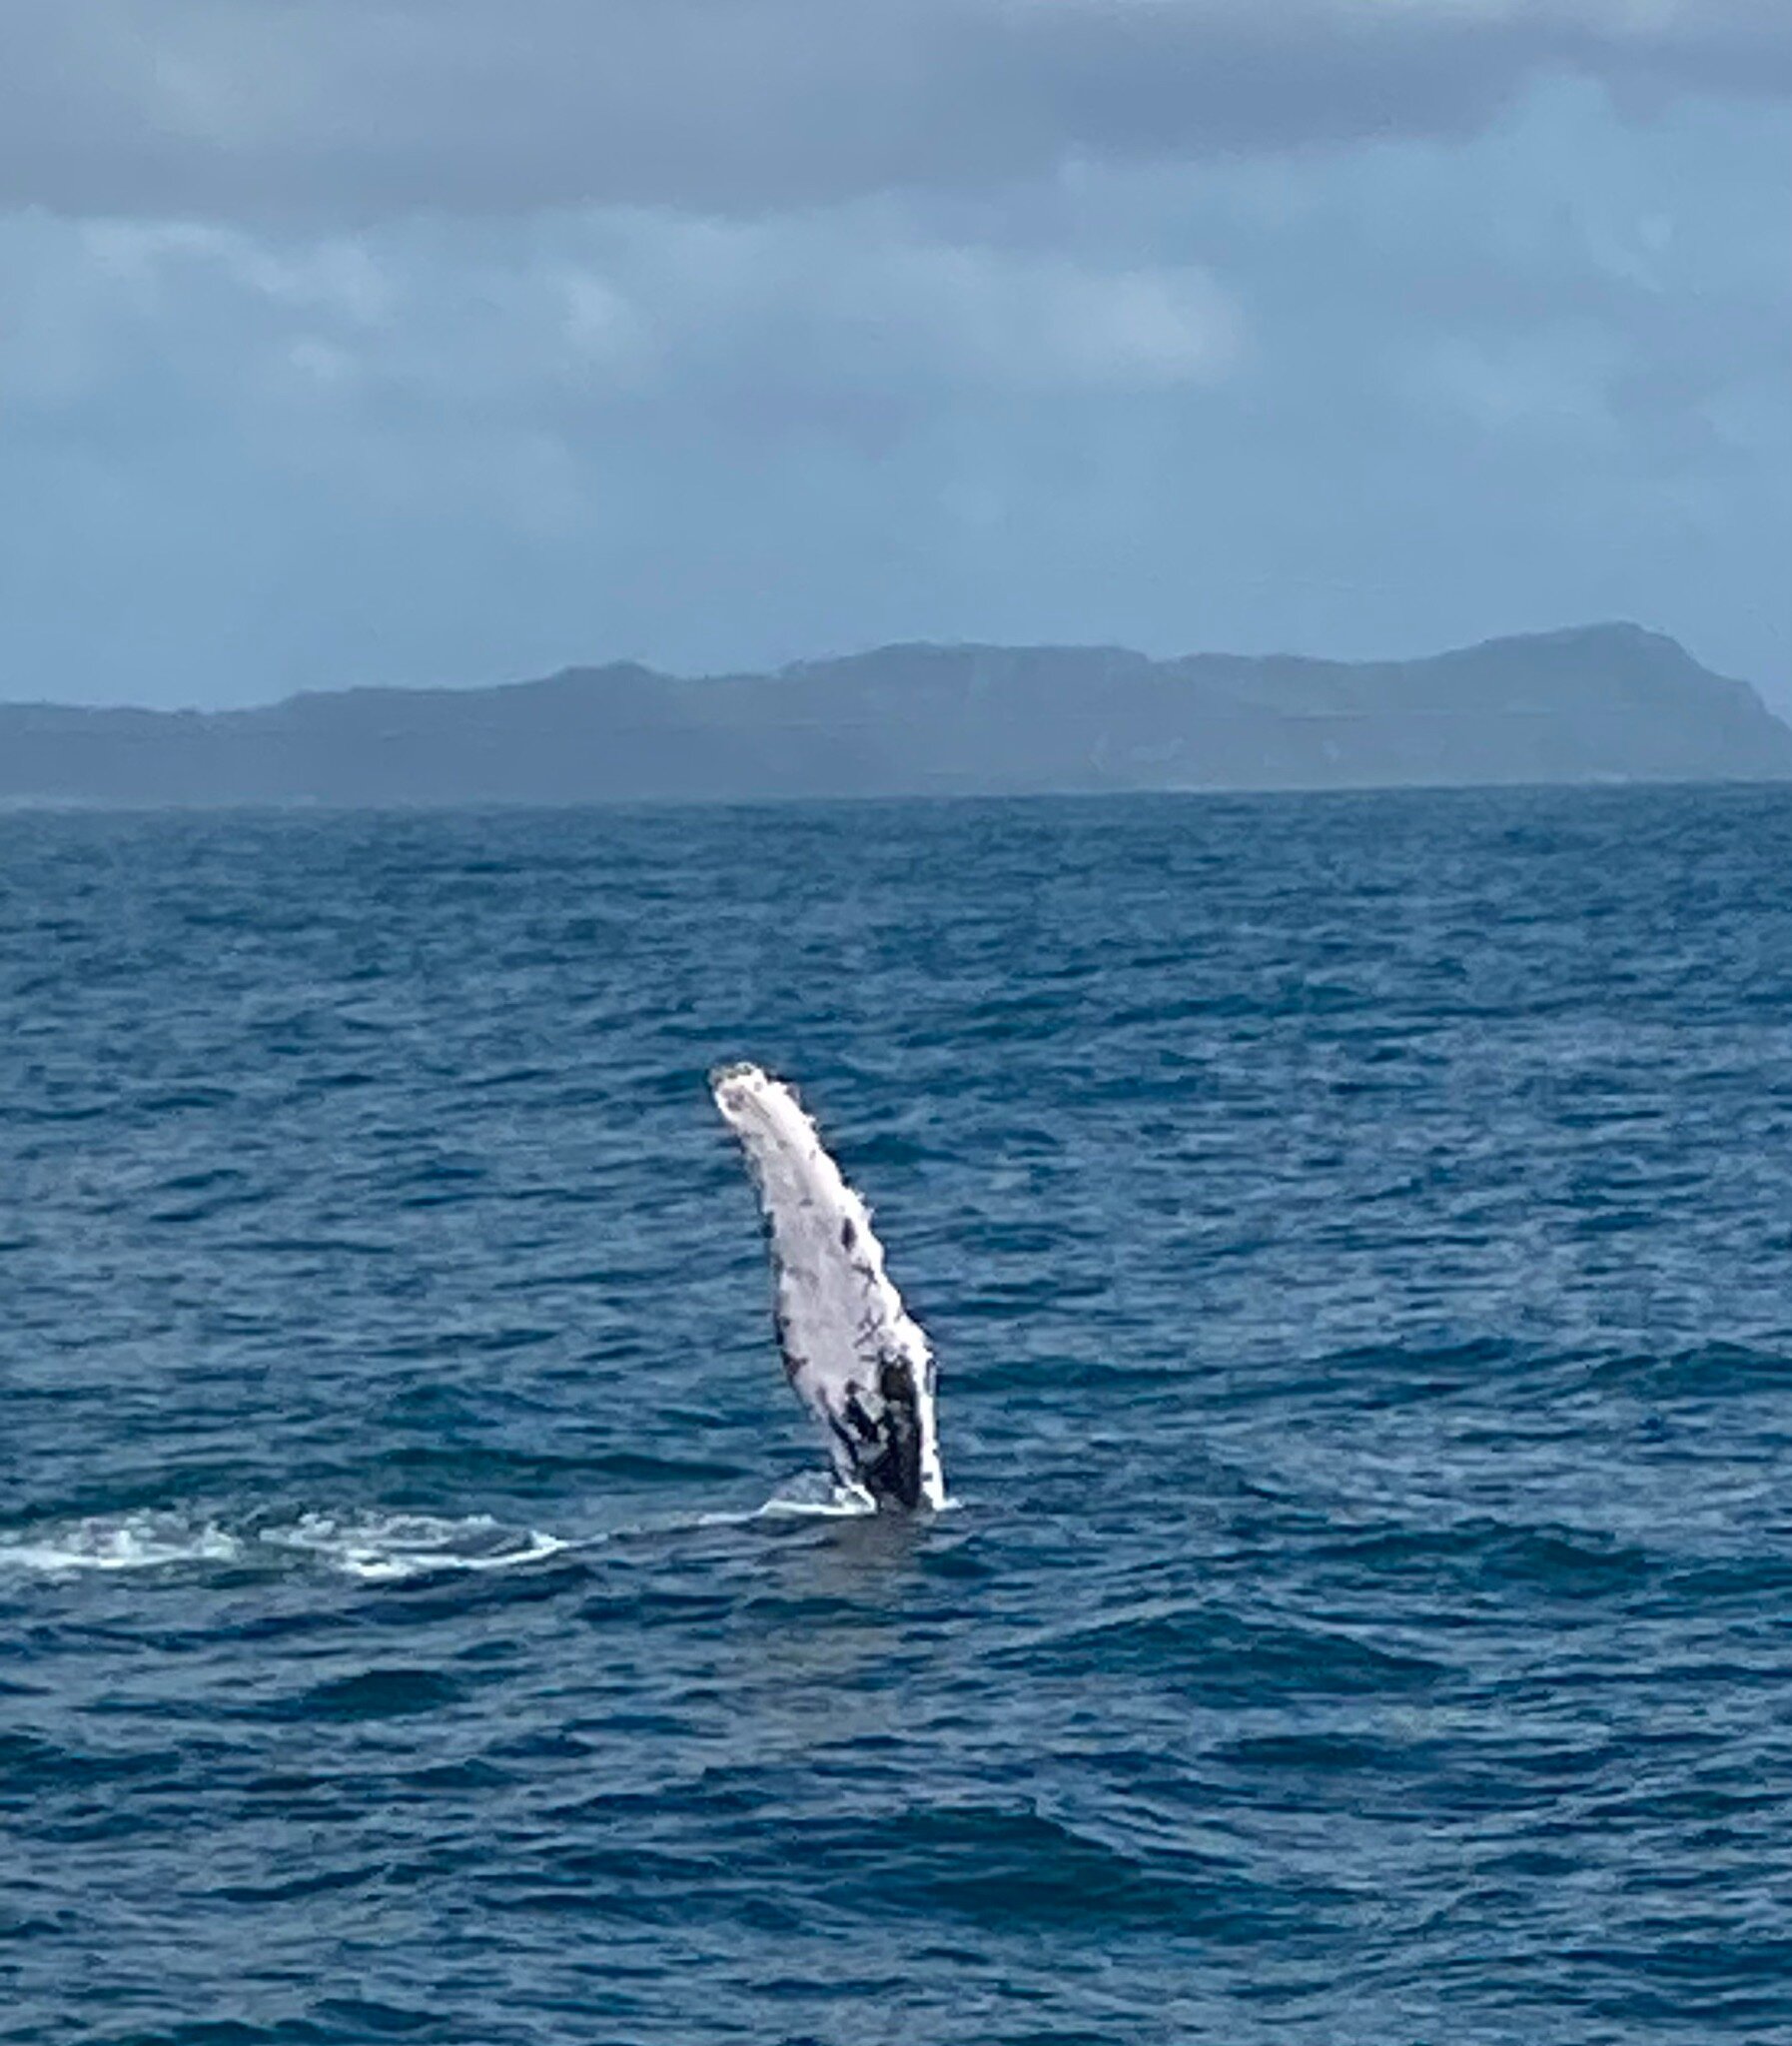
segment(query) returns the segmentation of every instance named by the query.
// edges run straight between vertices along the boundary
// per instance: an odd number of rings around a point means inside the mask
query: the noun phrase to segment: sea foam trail
[[[788,1378],[825,1432],[835,1473],[844,1491],[880,1505],[943,1507],[946,1498],[937,1440],[935,1365],[925,1338],[886,1273],[884,1256],[865,1203],[846,1183],[790,1088],[751,1064],[718,1069],[710,1081],[718,1109],[743,1146],[767,1218],[774,1270],[777,1334]]]
[[[495,1570],[538,1561],[573,1544],[539,1531],[506,1529],[484,1514],[456,1519],[413,1514],[304,1515],[292,1523],[234,1530],[172,1512],[142,1512],[45,1526],[0,1536],[0,1569],[55,1576],[87,1572],[164,1571],[205,1566],[276,1568],[300,1558],[364,1581],[389,1582],[443,1572]]]
[[[266,1529],[260,1539],[270,1546],[314,1557],[359,1580],[386,1583],[445,1572],[485,1572],[535,1562],[563,1551],[572,1544],[542,1531],[506,1529],[485,1514],[453,1519],[418,1514],[376,1514],[357,1518],[310,1513],[289,1527]]]
[[[160,1510],[90,1517],[0,1534],[0,1572],[62,1578],[90,1572],[186,1573],[205,1568],[263,1571],[316,1568],[367,1583],[397,1583],[438,1575],[508,1570],[621,1542],[660,1541],[707,1531],[787,1521],[856,1519],[875,1510],[863,1495],[818,1497],[799,1480],[756,1507],[702,1512],[572,1535],[505,1526],[486,1514],[455,1517],[411,1513],[305,1513],[290,1521],[231,1529],[212,1521]]]

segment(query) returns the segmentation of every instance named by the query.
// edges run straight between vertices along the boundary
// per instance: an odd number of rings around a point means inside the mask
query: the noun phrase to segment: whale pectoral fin
[[[790,1090],[753,1066],[731,1066],[711,1076],[718,1109],[744,1145],[766,1216],[774,1274],[776,1335],[788,1381],[825,1430],[836,1478],[883,1506],[941,1506],[945,1496],[937,1446],[933,1361],[923,1332],[912,1322],[887,1274],[868,1210],[846,1184]]]

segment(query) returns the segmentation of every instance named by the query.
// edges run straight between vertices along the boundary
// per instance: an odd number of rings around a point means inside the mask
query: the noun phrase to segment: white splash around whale
[[[792,1090],[754,1065],[720,1068],[710,1079],[718,1110],[742,1144],[767,1220],[774,1274],[776,1335],[791,1385],[822,1426],[837,1482],[846,1497],[880,1507],[942,1509],[947,1503],[937,1437],[934,1358],[885,1270],[884,1254],[865,1204],[845,1181]]]

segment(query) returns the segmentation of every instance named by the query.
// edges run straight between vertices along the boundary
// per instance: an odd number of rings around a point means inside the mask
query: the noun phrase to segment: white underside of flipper
[[[882,1507],[942,1507],[945,1503],[935,1412],[935,1365],[926,1341],[885,1272],[884,1257],[864,1202],[845,1182],[790,1088],[752,1065],[720,1068],[710,1081],[718,1109],[743,1146],[759,1190],[770,1234],[778,1337],[790,1383],[822,1425],[840,1486]]]

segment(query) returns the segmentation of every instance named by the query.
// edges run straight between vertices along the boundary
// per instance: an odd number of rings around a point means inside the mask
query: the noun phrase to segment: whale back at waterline
[[[717,1107],[741,1143],[763,1202],[775,1275],[775,1326],[787,1376],[826,1434],[835,1475],[843,1488],[881,1506],[940,1508],[945,1499],[935,1419],[935,1365],[924,1337],[886,1274],[883,1252],[864,1203],[846,1183],[790,1088],[749,1063],[719,1068],[710,1079]]]

